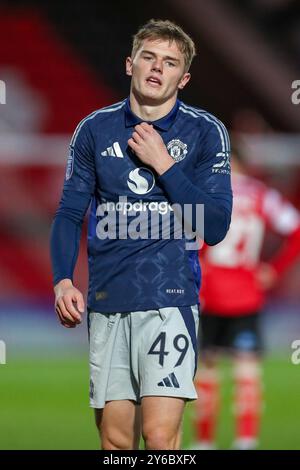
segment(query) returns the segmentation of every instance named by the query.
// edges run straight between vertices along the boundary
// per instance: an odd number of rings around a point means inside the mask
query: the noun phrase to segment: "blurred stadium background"
[[[292,103],[292,82],[300,78],[300,4],[298,0],[167,0],[143,2],[65,0],[61,1],[0,1],[0,80],[6,84],[6,104],[0,104],[0,338],[6,345],[6,364],[0,364],[0,449],[97,449],[98,441],[88,400],[87,334],[85,325],[71,331],[63,329],[57,322],[53,309],[53,298],[48,246],[50,224],[59,199],[63,180],[69,139],[77,123],[91,111],[124,98],[128,94],[129,82],[124,72],[125,57],[130,54],[131,38],[139,26],[151,17],[175,20],[194,36],[199,53],[192,67],[193,79],[181,96],[184,101],[208,110],[222,119],[243,148],[253,173],[279,190],[300,209],[300,106]],[[265,405],[260,449],[300,449],[299,420],[300,367],[291,363],[291,342],[300,338],[300,265],[299,261],[275,290],[270,293],[263,317],[263,329],[266,347],[265,364]],[[233,420],[229,403],[232,392],[228,364],[224,362],[225,387],[219,438],[220,448],[229,448],[232,436]],[[87,282],[86,249],[83,242],[75,277],[79,287],[85,291]],[[193,439],[191,422],[194,408],[190,405],[185,415],[184,446],[188,446]],[[271,233],[265,243],[264,256],[267,260],[281,242]]]

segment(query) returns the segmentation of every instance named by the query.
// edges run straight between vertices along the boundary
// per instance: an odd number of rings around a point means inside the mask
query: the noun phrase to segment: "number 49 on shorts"
[[[168,355],[170,351],[166,351],[166,332],[161,332],[155,340],[152,345],[148,353],[150,355],[158,355],[159,363],[162,367],[164,364],[164,358]],[[189,341],[187,337],[183,334],[179,334],[174,337],[173,342],[173,346],[175,350],[179,353],[178,359],[174,367],[180,366],[183,361],[188,349],[189,345]]]

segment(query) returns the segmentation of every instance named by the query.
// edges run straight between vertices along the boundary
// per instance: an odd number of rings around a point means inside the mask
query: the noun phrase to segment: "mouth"
[[[156,87],[158,87],[162,85],[162,83],[160,79],[156,77],[152,76],[151,76],[147,78],[146,81],[149,85]]]

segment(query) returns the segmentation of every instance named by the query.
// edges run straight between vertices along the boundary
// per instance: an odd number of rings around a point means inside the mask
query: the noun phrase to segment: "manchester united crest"
[[[179,140],[180,139],[172,139],[167,145],[167,149],[171,157],[177,162],[181,161],[182,160],[186,157],[187,153],[187,145]]]

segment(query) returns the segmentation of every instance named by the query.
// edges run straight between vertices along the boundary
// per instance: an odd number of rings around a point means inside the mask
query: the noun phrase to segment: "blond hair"
[[[196,54],[195,44],[189,35],[185,33],[181,27],[174,23],[168,20],[159,20],[151,19],[144,25],[143,25],[133,37],[133,43],[131,55],[133,59],[145,39],[158,39],[169,40],[170,42],[175,41],[179,49],[182,53],[184,57],[185,67],[185,71],[189,70],[192,61]]]

